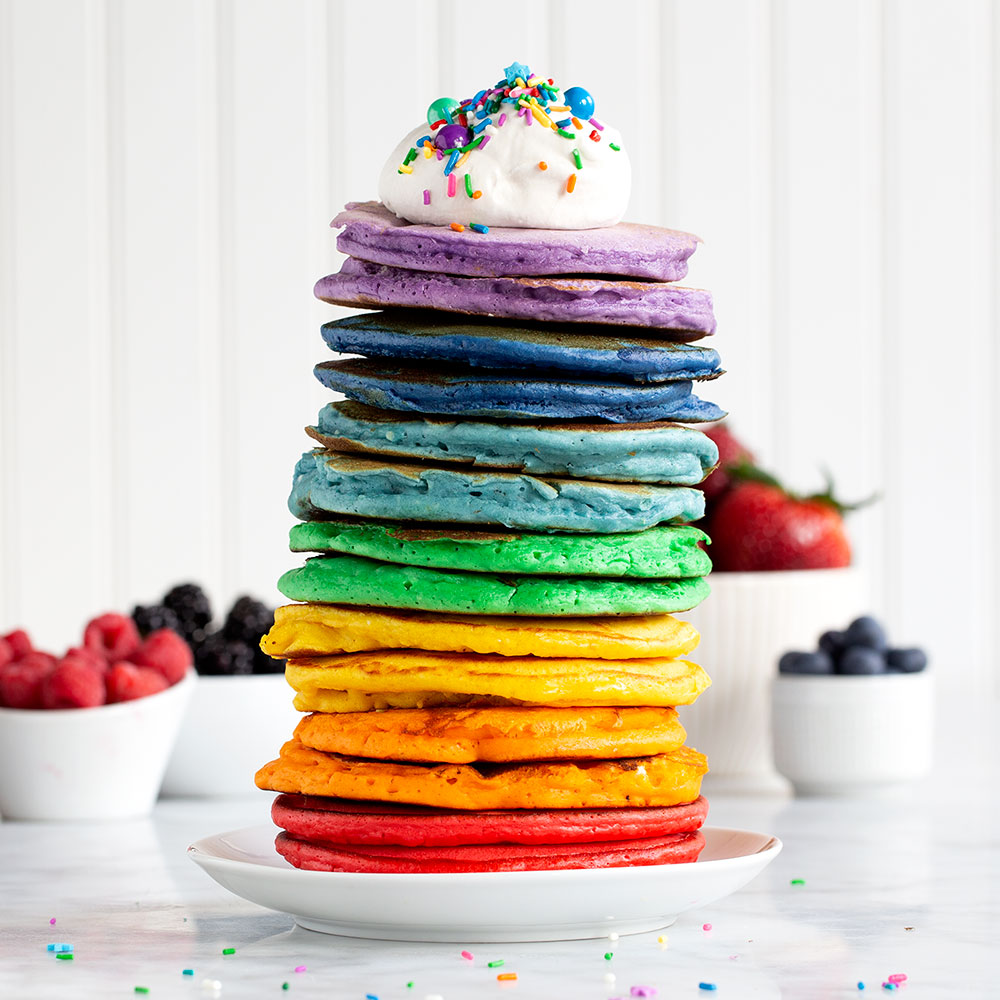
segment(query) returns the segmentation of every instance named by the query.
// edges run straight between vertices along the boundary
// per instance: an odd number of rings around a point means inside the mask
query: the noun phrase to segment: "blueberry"
[[[818,645],[820,650],[828,654],[835,663],[846,647],[845,637],[844,633],[840,631],[830,630],[823,633],[820,637]]]
[[[833,663],[829,655],[822,651],[816,652],[793,652],[784,653],[779,661],[779,673],[784,674],[814,675],[831,674],[833,670]]]
[[[884,673],[886,666],[884,654],[878,650],[865,645],[855,645],[847,647],[841,656],[838,665],[838,673],[846,675],[870,675]]]
[[[872,616],[862,616],[852,621],[844,634],[845,646],[850,647],[860,646],[869,648],[883,653],[887,647],[887,640],[883,627]]]
[[[917,648],[910,648],[906,649],[890,649],[885,656],[888,669],[894,672],[913,673],[923,671],[927,665],[927,656],[923,649]]]

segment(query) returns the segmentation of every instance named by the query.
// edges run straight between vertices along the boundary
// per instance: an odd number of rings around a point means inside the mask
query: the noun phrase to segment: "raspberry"
[[[14,660],[14,653],[12,648],[5,638],[0,638],[0,668],[1,668]]]
[[[158,670],[171,686],[181,680],[191,665],[193,659],[191,650],[186,642],[175,631],[164,628],[153,632],[146,638],[138,652],[132,658],[132,662],[138,666],[147,667]]]
[[[143,638],[160,629],[167,628],[179,633],[181,632],[180,622],[175,612],[164,605],[155,605],[145,606],[137,605],[133,610],[131,616]]]
[[[102,674],[106,672],[110,665],[109,661],[103,653],[96,650],[81,646],[82,647],[70,647],[64,656],[64,659],[72,658],[80,660]]]
[[[11,648],[14,660],[19,660],[34,649],[28,634],[23,630],[19,629],[9,633],[2,637]]]
[[[207,596],[199,586],[190,583],[175,586],[163,597],[163,605],[174,612],[178,619],[180,634],[190,643],[197,643],[203,639],[207,628],[212,618],[211,606]]]
[[[253,647],[258,645],[263,634],[267,632],[273,623],[273,611],[267,608],[263,603],[248,596],[242,596],[233,605],[226,619],[223,629],[226,639],[241,641]]]
[[[127,661],[121,661],[112,666],[107,676],[108,702],[113,703],[137,699],[158,693],[169,686],[166,678],[158,670],[148,667],[139,666]]]
[[[42,706],[48,709],[61,709],[94,707],[104,704],[106,700],[105,680],[102,674],[80,658],[71,656],[60,661],[44,679],[41,686]]]
[[[110,663],[129,658],[139,647],[141,641],[135,625],[129,617],[116,613],[107,613],[89,621],[84,632],[84,646],[106,657]]]
[[[38,709],[43,707],[42,698],[42,683],[55,667],[55,658],[42,652],[31,651],[24,657],[9,663],[0,669],[0,705],[10,708],[29,709]]]
[[[246,675],[252,673],[254,660],[253,651],[247,644],[237,641],[227,640],[220,630],[208,636],[197,649],[195,655],[195,664],[197,672],[202,675]]]

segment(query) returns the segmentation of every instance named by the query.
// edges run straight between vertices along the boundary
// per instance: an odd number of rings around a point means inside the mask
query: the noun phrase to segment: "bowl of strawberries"
[[[88,622],[80,644],[60,656],[38,649],[25,631],[19,629],[0,636],[0,815],[6,820],[98,820],[140,817],[150,814],[194,684],[191,650],[181,636],[169,629],[159,629],[142,639],[131,618],[110,612]]]
[[[822,492],[806,495],[793,493],[756,465],[753,456],[722,423],[706,430],[720,448],[720,465],[702,484],[706,499],[706,530],[712,541],[711,597],[688,615],[703,636],[697,656],[714,682],[710,693],[688,709],[685,721],[691,744],[709,756],[713,769],[706,782],[717,792],[789,792],[789,784],[774,767],[771,718],[771,685],[779,657],[789,649],[806,648],[816,635],[851,617],[864,602],[863,582],[855,566],[844,518],[860,504],[845,504],[836,499],[830,483]]]

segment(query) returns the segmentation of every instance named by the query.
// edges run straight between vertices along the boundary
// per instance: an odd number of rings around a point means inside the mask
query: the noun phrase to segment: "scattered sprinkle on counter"
[[[800,878],[790,879],[790,885],[795,886],[800,886],[805,885],[805,880]]]
[[[284,981],[281,986],[282,990],[286,991],[290,989],[290,984],[286,981]]]
[[[54,917],[49,919],[49,924],[54,926],[56,923],[56,918]]]
[[[604,958],[606,961],[610,961],[613,957],[613,952],[609,951],[605,953],[604,954]]]
[[[233,947],[228,947],[223,949],[222,950],[222,955],[226,956],[227,955],[231,955],[235,954],[236,949]]]
[[[487,968],[494,968],[503,966],[505,960],[501,959],[499,960],[494,960],[487,963]]]
[[[68,943],[48,943],[45,949],[50,952],[69,952],[73,951],[73,945]]]
[[[616,975],[612,972],[607,972],[603,978],[605,983],[609,985],[613,985],[616,981]]]
[[[516,981],[518,977],[517,973],[507,972],[505,973],[501,973],[496,976],[498,981]]]
[[[134,992],[137,994],[148,994],[150,991],[148,987],[138,985],[134,987]]]
[[[665,950],[668,946],[668,938],[666,935],[662,935],[657,938],[657,944],[661,950]]]
[[[194,970],[192,969],[186,969],[182,970],[182,975],[187,976],[193,976],[194,974]]]
[[[57,953],[55,957],[60,960],[74,960],[74,954],[71,950],[70,952],[63,952]]]
[[[608,937],[609,941],[613,942],[613,943],[618,941],[620,936],[617,932],[609,932]]]
[[[712,930],[712,924],[710,923],[704,923],[702,926],[703,931],[708,932]]]
[[[294,973],[303,973],[307,971],[307,967],[304,965],[299,965],[294,968]]]
[[[718,986],[714,983],[706,982],[699,982],[699,989],[706,991],[716,991]]]
[[[657,992],[656,988],[651,986],[638,985],[630,987],[630,995],[633,997],[647,998],[656,996]]]
[[[461,957],[466,960],[471,961],[474,959],[474,955],[470,952],[464,949],[461,953]]]
[[[857,989],[860,990],[864,990],[865,988],[865,984],[862,980],[857,983]]]
[[[901,984],[907,980],[908,976],[902,973],[890,975],[886,978],[888,982],[894,984]]]

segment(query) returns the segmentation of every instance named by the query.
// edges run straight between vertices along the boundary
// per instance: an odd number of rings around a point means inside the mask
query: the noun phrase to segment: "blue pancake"
[[[609,483],[531,476],[524,474],[363,459],[319,450],[304,454],[295,467],[289,509],[299,520],[323,520],[342,515],[391,520],[459,524],[490,524],[531,531],[576,531],[597,534],[638,531],[660,524],[672,524],[697,520],[705,512],[702,492],[688,487]]]
[[[494,369],[544,369],[596,374],[604,378],[640,382],[656,382],[713,377],[721,374],[719,353],[711,348],[633,336],[619,328],[585,327],[586,333],[575,332],[571,326],[538,326],[498,320],[480,321],[455,314],[401,310],[354,315],[325,324],[321,335],[331,349],[344,353],[409,360],[434,360]]]
[[[320,411],[317,425],[306,430],[328,450],[479,467],[517,470],[533,474],[608,481],[695,485],[703,480],[719,460],[716,443],[700,431],[666,422],[627,424],[572,422],[489,422],[484,420],[435,418],[373,408],[357,402],[346,400],[329,404]]]
[[[320,363],[313,369],[320,382],[352,399],[378,408],[432,414],[499,419],[602,420],[618,423],[659,421],[710,422],[726,416],[718,406],[693,395],[691,379],[644,385],[574,378],[567,376],[526,378],[524,372],[479,372],[467,366],[439,365],[433,371],[369,358]]]

